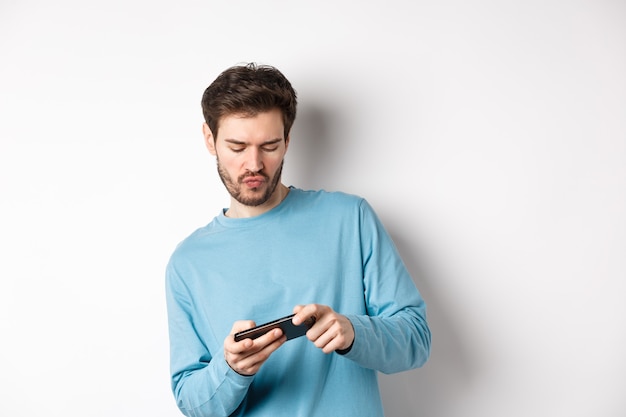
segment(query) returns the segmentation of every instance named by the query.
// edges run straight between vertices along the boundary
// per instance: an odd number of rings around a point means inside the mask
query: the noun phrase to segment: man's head
[[[216,157],[219,176],[232,198],[228,215],[242,216],[244,211],[249,215],[256,215],[279,204],[289,190],[280,183],[284,158],[290,141],[289,133],[296,114],[296,94],[289,82],[279,71],[272,67],[250,65],[233,67],[225,71],[205,90],[202,101],[203,110],[206,121],[203,125],[203,133],[206,146],[210,153]]]
[[[248,116],[254,116],[259,113],[277,109],[282,113],[284,128],[284,137],[287,138],[296,116],[297,98],[296,93],[290,83],[282,73],[274,67],[250,63],[250,64],[232,67],[221,73],[205,91],[201,101],[204,118],[215,140],[218,136],[220,122],[223,117],[233,115]]]

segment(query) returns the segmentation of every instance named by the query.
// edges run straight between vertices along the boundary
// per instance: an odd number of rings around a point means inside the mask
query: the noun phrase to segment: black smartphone
[[[293,324],[292,319],[296,314],[292,314],[276,320],[239,332],[234,335],[234,340],[238,342],[247,338],[255,339],[275,328],[280,328],[288,340],[302,336],[315,324],[315,317],[311,317],[301,324],[297,326]]]

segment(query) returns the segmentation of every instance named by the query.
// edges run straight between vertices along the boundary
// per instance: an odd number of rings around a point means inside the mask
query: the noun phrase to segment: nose
[[[247,157],[245,161],[245,166],[246,170],[253,172],[260,172],[263,168],[262,153],[259,149],[254,147],[250,147],[247,153]]]

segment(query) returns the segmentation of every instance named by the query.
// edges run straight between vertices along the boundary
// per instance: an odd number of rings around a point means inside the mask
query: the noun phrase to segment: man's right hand
[[[280,329],[275,329],[255,339],[245,339],[238,342],[234,342],[234,334],[241,331],[254,327],[255,323],[252,321],[236,321],[233,326],[230,334],[224,341],[224,346],[225,360],[232,369],[239,374],[246,376],[250,376],[256,374],[262,365],[270,356],[275,351],[287,340]]]

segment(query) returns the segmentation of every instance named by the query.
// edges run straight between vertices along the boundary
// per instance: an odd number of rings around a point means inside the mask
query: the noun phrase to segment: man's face
[[[239,115],[229,115],[220,119],[218,135],[215,141],[205,123],[205,138],[208,149],[217,158],[218,172],[222,181],[233,199],[245,206],[259,206],[271,200],[281,179],[282,167],[289,140],[284,138],[284,126],[281,112],[277,110],[271,110],[252,117],[246,117]]]

